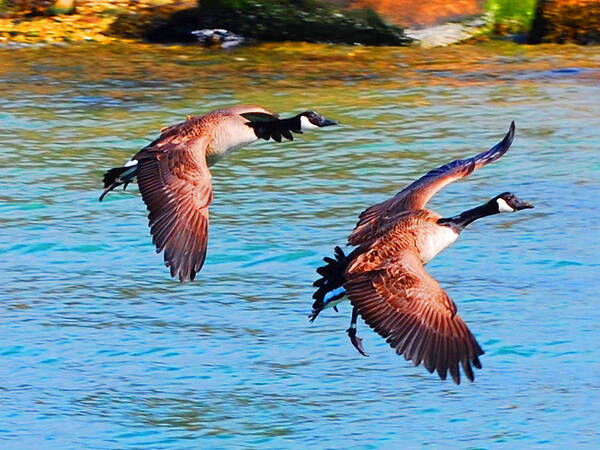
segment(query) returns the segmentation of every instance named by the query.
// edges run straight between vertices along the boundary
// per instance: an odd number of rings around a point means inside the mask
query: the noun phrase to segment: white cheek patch
[[[497,201],[499,209],[499,212],[503,213],[508,212],[513,212],[515,211],[514,208],[510,207],[507,202],[503,199],[502,198],[498,198]]]
[[[309,121],[307,117],[305,116],[301,116],[300,120],[301,124],[301,130],[304,131],[311,130],[319,128],[318,126]]]

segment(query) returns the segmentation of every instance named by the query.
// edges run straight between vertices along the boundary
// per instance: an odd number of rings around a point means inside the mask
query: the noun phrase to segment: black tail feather
[[[322,277],[314,282],[313,284],[317,289],[312,297],[315,300],[312,306],[312,311],[309,317],[311,322],[314,321],[325,306],[324,298],[326,294],[337,288],[342,287],[345,281],[344,273],[348,265],[349,260],[339,246],[336,246],[334,250],[335,259],[328,257],[323,258],[326,265],[320,267],[316,270]]]
[[[106,194],[122,184],[124,184],[125,189],[131,180],[135,175],[133,174],[123,178],[121,178],[121,175],[132,167],[119,167],[117,168],[113,168],[109,170],[104,174],[103,179],[104,189],[100,197],[99,196],[99,201],[102,201]]]

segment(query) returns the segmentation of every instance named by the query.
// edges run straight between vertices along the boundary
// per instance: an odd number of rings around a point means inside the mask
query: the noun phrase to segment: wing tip
[[[193,268],[188,270],[181,266],[181,264],[178,265],[167,262],[166,261],[165,266],[170,268],[170,274],[173,279],[178,279],[179,283],[183,284],[189,282],[193,282],[198,272],[200,271],[201,267],[197,270]]]
[[[204,264],[206,257],[206,250],[200,254],[196,261],[192,261],[188,259],[174,258],[168,262],[165,255],[165,265],[170,268],[170,273],[172,278],[178,278],[178,281],[182,284],[188,282],[192,282],[195,280],[196,276],[201,270]]]
[[[491,149],[476,156],[469,160],[475,163],[474,169],[478,169],[500,158],[508,151],[512,144],[515,136],[516,128],[515,122],[513,119],[506,134],[501,141],[494,145]]]
[[[505,136],[499,144],[498,146],[498,150],[502,152],[504,152],[508,150],[508,149],[511,145],[514,139],[516,128],[515,122],[516,121],[512,120],[509,127],[508,131]]]
[[[510,139],[511,144],[512,142],[513,141],[516,129],[515,121],[513,119],[509,127],[509,130],[507,134],[508,139]]]

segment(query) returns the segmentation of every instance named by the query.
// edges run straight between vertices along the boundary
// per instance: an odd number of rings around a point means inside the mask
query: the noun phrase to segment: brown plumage
[[[157,253],[164,251],[164,258],[172,276],[184,281],[192,280],[203,265],[207,249],[209,214],[208,209],[212,199],[211,175],[208,167],[220,159],[226,152],[245,146],[259,139],[282,141],[282,136],[289,140],[293,139],[291,132],[302,133],[302,120],[306,120],[318,127],[336,124],[316,113],[308,111],[288,119],[279,119],[277,115],[261,107],[255,106],[237,106],[218,110],[197,117],[189,116],[186,121],[162,129],[160,137],[138,152],[124,167],[111,169],[104,176],[104,191],[99,200],[120,184],[125,186],[136,177],[142,197],[149,212],[149,225]]]
[[[363,241],[377,234],[379,229],[384,227],[394,219],[395,215],[404,211],[422,209],[435,194],[449,184],[467,176],[476,170],[501,157],[510,148],[514,135],[515,127],[512,121],[509,131],[502,141],[487,151],[465,160],[457,160],[432,170],[408,186],[390,199],[370,207],[361,213],[356,226],[348,238],[348,245],[358,245]]]
[[[336,247],[336,260],[326,258],[327,265],[317,270],[323,277],[314,283],[318,288],[314,295],[312,321],[325,307],[336,306],[345,294],[354,307],[352,324],[348,330],[352,343],[365,356],[360,339],[356,337],[356,317],[359,313],[366,323],[385,339],[396,352],[417,365],[423,363],[429,372],[437,371],[440,378],[445,379],[449,371],[456,384],[460,383],[460,365],[467,378],[474,380],[473,367],[481,368],[479,357],[484,353],[473,335],[458,314],[456,305],[423,266],[455,240],[464,227],[478,218],[493,214],[532,207],[509,193],[503,193],[481,206],[450,219],[444,219],[438,214],[424,208],[429,199],[446,185],[501,157],[511,145],[514,135],[514,122],[503,140],[491,149],[472,158],[455,161],[431,171],[388,200],[364,210],[348,240],[349,244],[357,246],[347,257]]]
[[[142,154],[137,154],[138,162],[137,178],[140,192],[149,212],[149,224],[157,252],[164,251],[164,259],[173,277],[179,276],[180,280],[193,280],[195,275],[201,268],[205,259],[208,236],[209,206],[212,200],[211,176],[207,166],[205,152],[207,148],[208,136],[196,139],[192,146],[186,147],[180,143],[164,146],[157,145],[148,149]]]
[[[469,379],[473,379],[472,365],[481,369],[479,358],[483,351],[463,321],[457,314],[456,305],[434,279],[425,271],[423,250],[427,251],[427,236],[435,236],[439,215],[425,210],[416,210],[399,215],[392,226],[350,263],[345,273],[345,284],[346,294],[366,323],[385,339],[395,351],[418,366],[421,362],[432,373],[435,369],[443,380],[448,370],[458,383],[459,379],[458,364],[462,364],[463,370]]]

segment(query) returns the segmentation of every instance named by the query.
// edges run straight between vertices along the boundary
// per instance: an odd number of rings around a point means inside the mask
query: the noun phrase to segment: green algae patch
[[[408,45],[411,41],[400,27],[386,24],[377,13],[371,10],[344,11],[317,0],[199,0],[197,8],[177,11],[163,24],[144,33],[144,37],[151,42],[193,42],[196,38],[190,32],[201,29],[226,29],[244,37],[260,41],[290,41],[323,42],[372,45]]]
[[[486,12],[488,16],[492,33],[498,35],[502,35],[528,32],[533,21],[537,0],[488,0],[486,3]]]

